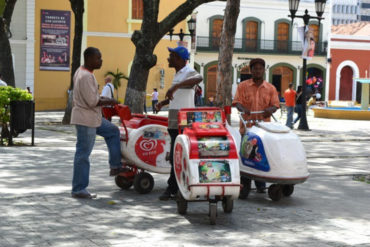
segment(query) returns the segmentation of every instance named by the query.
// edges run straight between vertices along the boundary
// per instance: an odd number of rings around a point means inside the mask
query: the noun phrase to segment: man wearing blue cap
[[[166,190],[159,198],[161,200],[167,200],[173,197],[177,193],[178,189],[173,167],[173,155],[174,143],[178,133],[178,119],[177,121],[178,110],[182,108],[194,108],[194,92],[195,94],[194,86],[203,80],[202,76],[187,64],[187,60],[189,59],[189,51],[184,47],[179,46],[175,48],[168,48],[170,54],[168,59],[169,67],[175,69],[176,71],[171,88],[167,92],[164,100],[156,104],[157,112],[165,105],[169,104],[168,127],[168,131],[171,138],[171,144],[170,157],[171,171],[170,176],[167,182],[168,186]]]

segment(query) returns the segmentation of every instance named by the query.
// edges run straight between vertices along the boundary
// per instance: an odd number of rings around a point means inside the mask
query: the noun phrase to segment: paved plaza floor
[[[108,176],[108,153],[103,139],[98,136],[91,158],[91,169],[89,190],[99,195],[95,200],[80,200],[71,198],[70,193],[74,151],[76,138],[73,126],[64,126],[60,124],[64,112],[36,112],[36,133],[35,146],[30,146],[30,130],[14,139],[20,145],[11,147],[0,147],[0,246],[197,246],[336,246],[370,246],[370,182],[358,180],[370,174],[370,121],[335,120],[314,118],[309,110],[308,120],[311,131],[293,131],[300,136],[306,150],[311,177],[304,183],[296,186],[292,196],[277,202],[271,201],[266,194],[257,194],[252,191],[247,199],[235,201],[233,213],[225,214],[219,204],[216,225],[210,225],[208,215],[208,202],[189,203],[187,216],[178,215],[175,201],[159,202],[158,197],[166,187],[167,175],[153,174],[155,181],[154,190],[149,194],[141,195],[132,190],[122,190],[117,187],[113,179]],[[238,116],[234,111],[232,117],[233,126],[238,126]],[[277,112],[276,116],[278,120],[284,123],[286,117]],[[166,111],[159,114],[166,115]]]

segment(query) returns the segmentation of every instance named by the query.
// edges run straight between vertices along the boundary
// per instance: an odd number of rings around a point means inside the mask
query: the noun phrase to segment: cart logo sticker
[[[259,170],[264,171],[266,172],[270,170],[269,162],[268,162],[262,141],[259,136],[258,136],[253,133],[250,132],[246,135],[244,135],[241,142],[240,155],[242,162],[243,165]]]
[[[208,183],[227,182],[231,182],[231,177],[230,166],[228,162],[226,161],[200,161],[199,166],[199,182],[202,183]]]
[[[181,182],[181,178],[182,164],[181,159],[182,161],[183,152],[181,144],[177,143],[176,147],[175,148],[175,153],[174,162],[176,177],[178,178],[179,182],[180,184]]]
[[[135,152],[138,158],[144,162],[148,164],[153,166],[157,166],[157,160],[158,156],[165,152],[165,140],[156,140],[144,138],[144,136],[141,136],[137,141],[135,145]]]
[[[151,151],[156,148],[157,144],[157,141],[153,140],[142,140],[140,143],[140,147],[143,151],[147,151],[147,152]]]

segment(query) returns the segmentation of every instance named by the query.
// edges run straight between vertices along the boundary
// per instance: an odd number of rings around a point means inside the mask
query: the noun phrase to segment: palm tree
[[[129,78],[124,73],[120,72],[118,68],[117,67],[117,71],[115,72],[110,71],[106,72],[105,76],[112,76],[113,78],[112,82],[114,86],[114,87],[117,91],[117,101],[118,99],[118,89],[121,85],[121,79],[123,79],[128,80]]]

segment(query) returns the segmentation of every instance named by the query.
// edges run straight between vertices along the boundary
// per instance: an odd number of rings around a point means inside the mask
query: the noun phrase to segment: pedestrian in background
[[[151,95],[152,99],[152,108],[153,114],[157,114],[158,112],[156,110],[156,105],[158,102],[158,96],[159,94],[156,87],[155,89],[154,87],[153,92]]]
[[[294,119],[293,124],[295,124],[301,118],[303,109],[302,103],[303,105],[305,101],[303,100],[302,93],[302,86],[298,86],[296,94],[296,104],[294,110],[295,113],[297,113],[297,117]]]
[[[285,104],[287,111],[287,115],[286,126],[287,126],[292,129],[293,129],[293,115],[295,104],[296,96],[296,92],[293,88],[293,83],[291,83],[290,82],[289,87],[284,93]]]
[[[104,97],[111,99],[115,98],[114,97],[114,87],[112,83],[112,78],[109,76],[107,76],[104,81],[105,81],[105,86],[104,86],[102,91],[101,96]],[[112,117],[111,118],[113,107],[111,106],[105,106],[102,108],[103,114],[103,118],[104,116],[107,120],[111,121]]]

